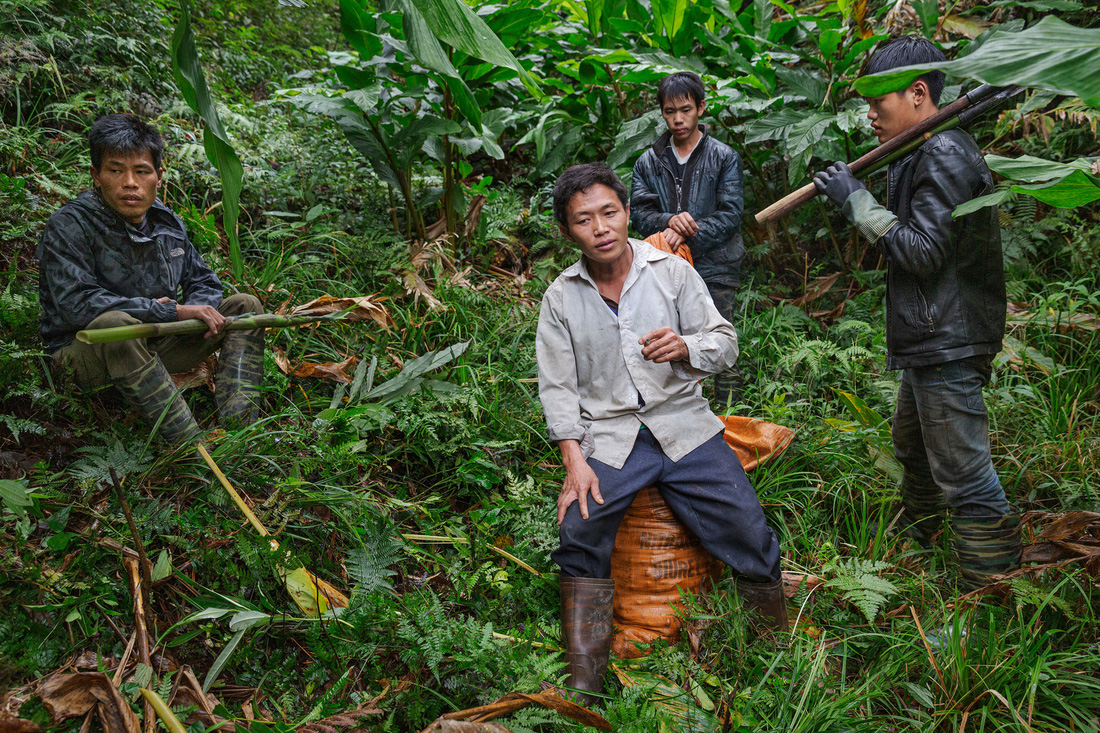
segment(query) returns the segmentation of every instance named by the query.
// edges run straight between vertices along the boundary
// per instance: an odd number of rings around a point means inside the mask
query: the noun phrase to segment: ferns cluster
[[[890,567],[889,563],[858,558],[835,558],[824,565],[823,571],[833,576],[826,580],[826,587],[841,593],[843,599],[852,603],[863,613],[869,623],[874,623],[875,619],[888,602],[890,596],[896,595],[898,591],[897,586],[877,575]]]

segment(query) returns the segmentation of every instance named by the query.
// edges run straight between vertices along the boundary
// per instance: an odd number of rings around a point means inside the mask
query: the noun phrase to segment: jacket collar
[[[670,144],[672,132],[667,130],[653,143],[652,148],[658,156],[662,155]],[[702,133],[702,135],[694,150],[701,150],[709,137],[708,126],[700,122],[698,126]]]

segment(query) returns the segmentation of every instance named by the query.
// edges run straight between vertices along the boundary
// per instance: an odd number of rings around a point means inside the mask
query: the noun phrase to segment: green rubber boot
[[[960,585],[968,591],[984,587],[992,582],[991,576],[1007,573],[1019,567],[1022,553],[1020,533],[1020,516],[1014,513],[1001,516],[958,516],[952,518],[951,523],[954,535],[954,547],[960,570]]]
[[[112,379],[112,383],[120,390],[130,403],[136,407],[151,426],[160,421],[159,433],[171,446],[196,440],[201,432],[183,396],[176,387],[160,359],[155,358],[133,371]]]
[[[934,484],[929,487],[917,487],[903,478],[901,485],[901,502],[902,512],[895,526],[895,533],[914,540],[925,549],[930,549],[933,545],[933,539],[942,528],[946,513],[947,505],[942,491]]]
[[[251,331],[230,332],[225,338],[221,346],[215,378],[215,398],[221,422],[228,425],[249,425],[257,419],[261,394],[259,389],[263,378],[264,330]]]

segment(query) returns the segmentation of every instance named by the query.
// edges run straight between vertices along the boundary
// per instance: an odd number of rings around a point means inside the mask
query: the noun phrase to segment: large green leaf
[[[402,9],[404,31],[410,52],[420,64],[442,76],[460,111],[476,128],[481,126],[481,113],[474,96],[426,20],[412,0],[401,0],[398,6]]]
[[[1048,16],[1032,27],[1016,33],[992,30],[978,49],[970,54],[954,61],[909,66],[858,79],[853,86],[860,95],[876,97],[905,88],[923,73],[931,69],[939,69],[958,77],[973,77],[990,84],[1001,85],[1015,84],[1079,96],[1091,106],[1100,107],[1100,28],[1079,28],[1066,23],[1054,16]]]
[[[643,146],[650,144],[660,135],[664,127],[664,123],[659,110],[651,110],[646,113],[623,124],[615,138],[615,147],[608,156],[607,163],[613,168],[617,168],[627,162],[631,156],[640,151]]]
[[[687,0],[652,0],[651,6],[658,29],[662,29],[671,42],[672,38],[678,33],[683,24],[688,3]]]
[[[515,70],[526,87],[534,94],[542,96],[537,83],[494,33],[491,28],[461,0],[409,0],[422,14],[428,26],[437,38],[466,54],[500,66],[504,66]]]
[[[190,0],[180,0],[181,20],[172,37],[171,53],[174,78],[188,106],[202,118],[205,123],[203,140],[205,153],[210,162],[219,172],[222,185],[224,226],[230,242],[231,264],[234,277],[239,280],[243,273],[243,263],[237,231],[240,194],[242,190],[244,172],[243,167],[223,127],[212,99],[199,61],[190,20]]]
[[[996,206],[1017,195],[1027,195],[1056,208],[1073,208],[1089,204],[1100,199],[1100,179],[1090,173],[1095,160],[1083,158],[1067,163],[1056,162],[1025,155],[1014,159],[989,154],[985,158],[990,169],[1011,180],[1025,183],[1008,186],[988,195],[973,199],[958,207],[953,213],[954,217],[963,216],[989,206]]]

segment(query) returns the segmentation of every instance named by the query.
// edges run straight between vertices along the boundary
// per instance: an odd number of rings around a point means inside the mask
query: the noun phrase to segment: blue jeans
[[[591,458],[587,462],[597,476],[604,505],[588,499],[589,519],[583,520],[576,501],[569,507],[559,530],[560,546],[551,556],[566,577],[610,578],[611,555],[619,525],[639,490],[655,484],[677,519],[696,535],[706,550],[750,581],[767,582],[780,579],[780,548],[774,532],[766,523],[762,508],[737,456],[720,433],[675,463],[667,457],[649,430],[640,430],[630,456],[620,470]]]
[[[958,516],[1002,516],[1010,512],[1010,507],[991,460],[988,417],[981,390],[990,380],[992,355],[972,357],[929,367],[903,369],[892,429],[895,455],[904,468],[902,492],[904,504],[908,495],[924,506],[939,497]]]

